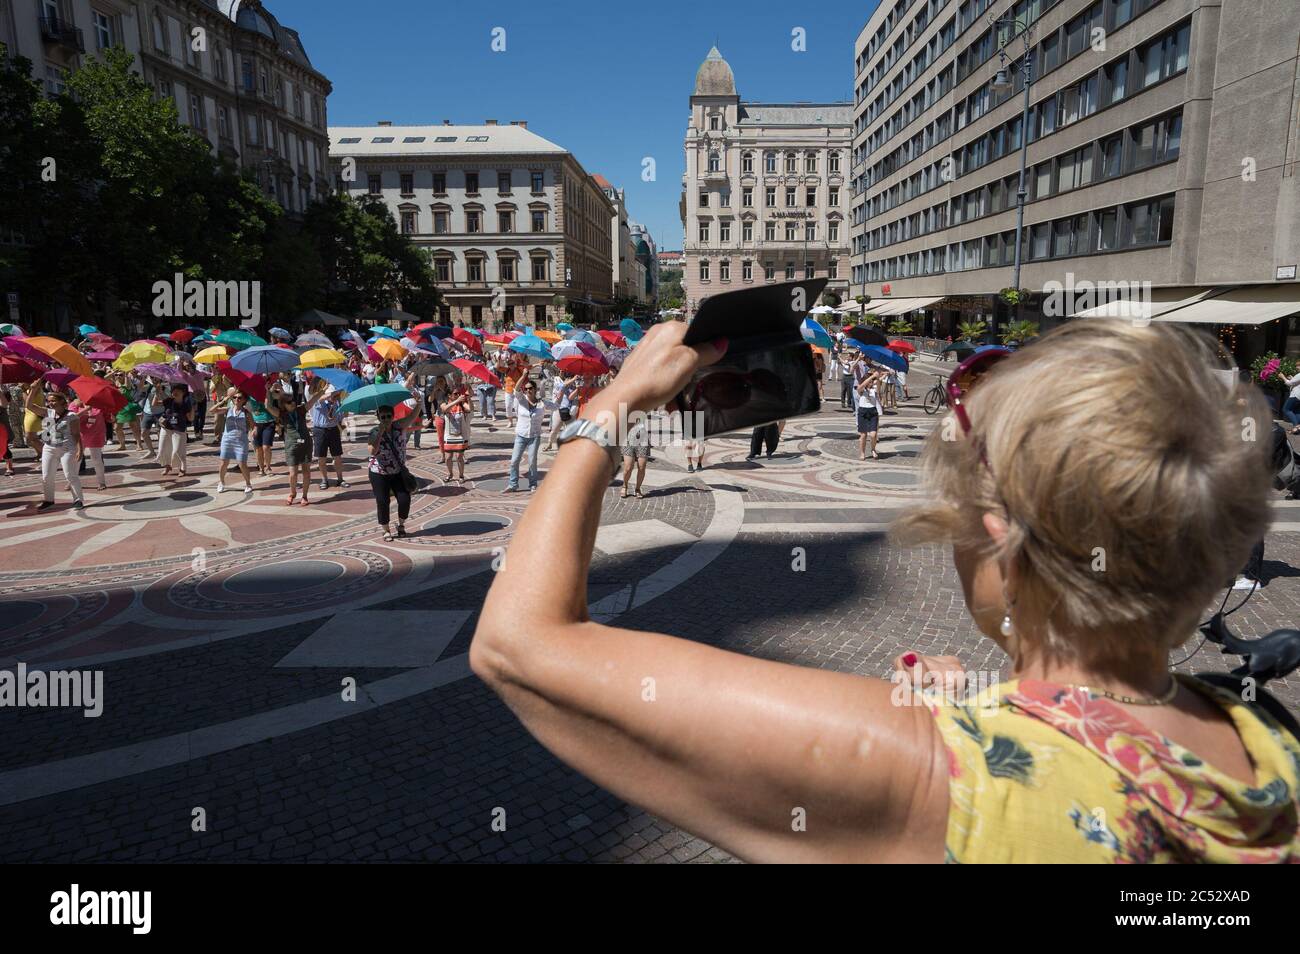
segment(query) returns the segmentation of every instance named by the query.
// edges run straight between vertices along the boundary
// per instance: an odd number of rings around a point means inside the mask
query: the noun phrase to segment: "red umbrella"
[[[214,366],[229,382],[239,390],[250,397],[264,403],[267,397],[266,382],[260,375],[243,372],[233,368],[228,361],[218,361]]]
[[[503,334],[492,334],[486,336],[486,341],[497,344],[508,344],[511,339]]]
[[[177,342],[183,344],[188,345],[195,336],[195,332],[185,329],[172,332],[169,337],[172,342]]]
[[[908,354],[915,353],[917,349],[908,342],[901,340],[896,340],[889,343],[886,347],[896,352]]]
[[[452,333],[452,337],[471,351],[476,354],[482,355],[483,351],[482,345],[477,337],[465,328],[455,328]]]
[[[295,350],[292,346],[286,343],[282,342],[277,342],[274,347],[276,347],[288,350]]]
[[[409,330],[413,332],[418,332],[428,330],[437,326],[431,322],[425,322],[414,326]]]
[[[496,375],[482,363],[468,359],[461,358],[450,361],[452,365],[462,372],[473,376],[495,387],[501,387],[502,383]]]
[[[358,348],[358,346],[356,342],[350,339],[345,339],[340,342],[340,347],[346,350],[354,350]]]
[[[585,356],[572,356],[560,359],[557,363],[557,367],[564,373],[586,376],[598,376],[609,372],[609,364],[602,358],[598,359],[590,357]]]
[[[0,355],[0,382],[7,384],[26,384],[40,379],[45,369],[38,366],[15,354]]]
[[[603,330],[596,333],[611,347],[627,347],[627,343],[625,338],[621,333],[610,330]]]
[[[96,377],[79,376],[71,382],[70,387],[78,396],[82,403],[89,407],[97,408],[107,414],[115,415],[127,405],[127,399],[117,388],[104,379]]]

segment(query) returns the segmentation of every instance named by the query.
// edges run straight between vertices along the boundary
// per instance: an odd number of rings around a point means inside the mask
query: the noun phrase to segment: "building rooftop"
[[[517,154],[560,155],[567,154],[567,150],[520,125],[503,125],[339,126],[329,128],[330,154],[354,156],[405,155],[440,155]]]
[[[853,125],[853,103],[844,102],[819,104],[799,103],[794,104],[758,103],[741,102],[737,124],[743,126],[768,125]]]
[[[717,96],[736,96],[736,88],[733,72],[715,45],[709,52],[706,58],[697,71],[694,95]]]

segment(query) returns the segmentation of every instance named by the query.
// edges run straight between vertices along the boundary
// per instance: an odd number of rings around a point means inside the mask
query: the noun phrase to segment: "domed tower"
[[[691,100],[692,114],[692,126],[697,130],[721,131],[736,124],[739,99],[732,70],[715,45],[709,52],[697,72],[694,90]]]

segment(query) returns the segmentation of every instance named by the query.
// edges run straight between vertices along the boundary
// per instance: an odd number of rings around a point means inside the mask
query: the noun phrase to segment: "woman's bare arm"
[[[585,583],[611,466],[607,454],[586,439],[565,444],[547,480],[526,512],[485,603],[470,654],[473,669],[500,694],[534,735],[556,755],[613,792],[745,858],[756,860],[941,860],[947,805],[946,755],[927,709],[892,705],[889,682],[765,661],[662,635],[599,625],[588,620]],[[633,410],[659,406],[682,386],[698,361],[695,351],[680,344],[683,327],[670,325],[651,331],[615,384],[589,403],[585,418],[616,411],[620,398]],[[705,346],[705,364],[718,356]]]

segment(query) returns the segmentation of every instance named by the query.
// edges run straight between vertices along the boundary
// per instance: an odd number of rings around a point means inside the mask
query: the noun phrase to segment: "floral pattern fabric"
[[[1178,676],[1181,683],[1217,703],[1233,722],[1255,768],[1255,784],[1246,784],[1206,764],[1192,752],[1152,730],[1112,700],[1079,688],[1024,679],[993,686],[967,704],[930,704],[948,752],[950,803],[945,855],[948,862],[1176,863],[1300,863],[1300,743],[1269,717],[1228,692],[1191,677]]]

